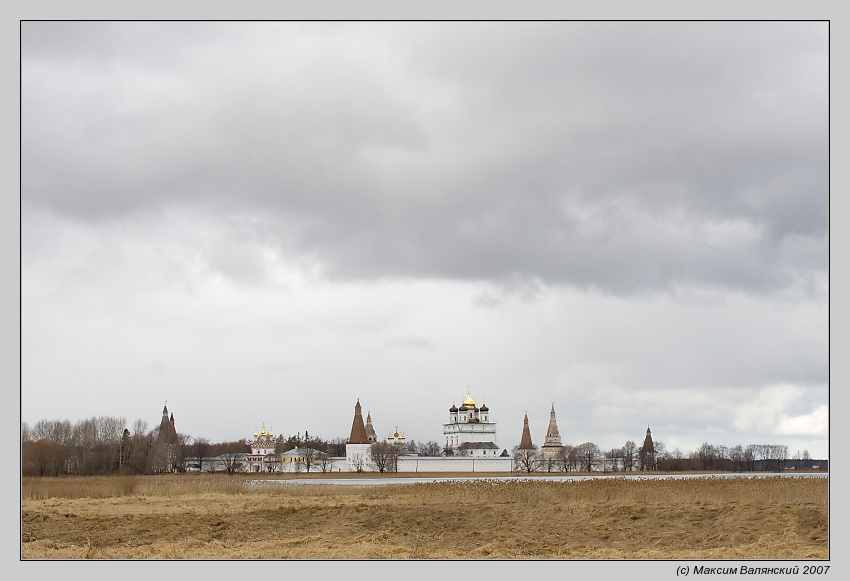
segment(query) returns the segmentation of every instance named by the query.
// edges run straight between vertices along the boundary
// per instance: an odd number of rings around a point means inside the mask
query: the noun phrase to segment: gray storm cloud
[[[413,276],[498,281],[519,277],[625,293],[690,285],[710,285],[764,293],[793,286],[825,274],[828,230],[827,30],[815,23],[530,23],[318,25],[278,24],[76,24],[24,23],[22,30],[22,139],[23,201],[82,221],[97,221],[182,205],[241,217],[284,254],[315,256],[327,276],[360,279]],[[220,264],[222,251],[209,258]]]

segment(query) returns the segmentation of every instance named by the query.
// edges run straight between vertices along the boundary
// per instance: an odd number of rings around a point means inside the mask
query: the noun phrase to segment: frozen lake
[[[623,474],[613,474],[587,475],[543,474],[531,477],[525,476],[480,476],[458,477],[415,477],[411,478],[401,477],[381,478],[346,478],[267,480],[254,480],[250,483],[257,485],[313,485],[372,486],[391,484],[405,484],[447,482],[461,482],[479,480],[504,481],[572,481],[611,478],[639,479],[682,479],[705,478],[743,478],[786,477],[790,478],[801,477],[828,477],[828,472],[806,473],[717,473],[711,474],[699,473],[665,474],[654,475],[650,474],[633,475]]]

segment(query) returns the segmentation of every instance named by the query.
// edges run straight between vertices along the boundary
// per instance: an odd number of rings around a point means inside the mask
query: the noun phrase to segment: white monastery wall
[[[510,472],[512,468],[512,461],[510,457],[485,458],[474,458],[456,457],[452,458],[432,457],[399,457],[398,462],[398,472]]]

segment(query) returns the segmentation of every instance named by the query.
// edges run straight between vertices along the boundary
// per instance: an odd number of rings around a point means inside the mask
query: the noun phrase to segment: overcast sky
[[[217,441],[245,438],[264,425],[275,433],[347,437],[358,397],[381,437],[398,427],[410,440],[440,442],[449,407],[470,394],[492,410],[502,448],[518,445],[526,410],[535,444],[542,444],[553,403],[564,443],[594,442],[605,450],[643,439],[647,424],[668,449],[689,452],[702,444],[778,444],[828,457],[829,191],[828,24],[807,22],[611,23],[23,23],[21,34],[22,422],[110,415],[157,424],[165,400],[180,432]]]

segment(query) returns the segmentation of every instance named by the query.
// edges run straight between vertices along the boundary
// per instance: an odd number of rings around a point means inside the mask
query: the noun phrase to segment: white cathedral
[[[489,409],[484,402],[479,409],[471,397],[468,390],[467,396],[458,409],[453,403],[449,411],[449,422],[444,425],[444,456],[456,456],[478,458],[494,458],[500,454],[497,442],[496,423],[491,420]]]

